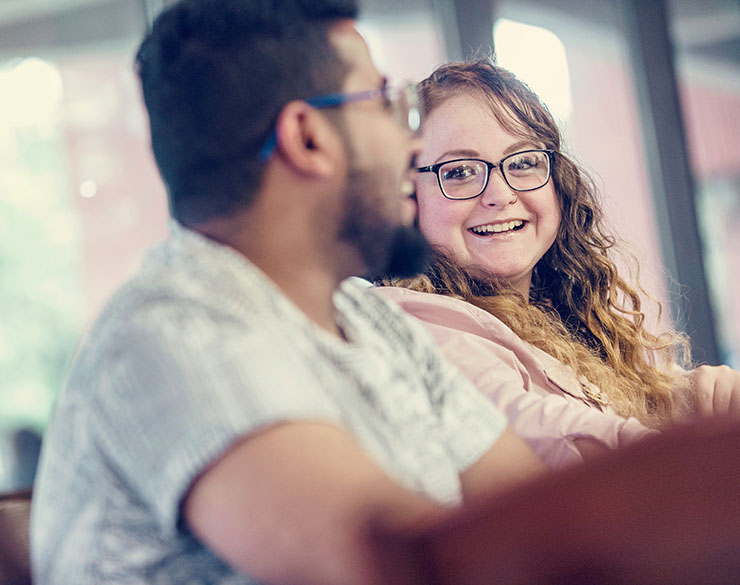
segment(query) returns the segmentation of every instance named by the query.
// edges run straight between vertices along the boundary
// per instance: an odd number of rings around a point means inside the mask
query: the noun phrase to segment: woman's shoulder
[[[421,292],[399,287],[381,286],[371,288],[373,293],[395,302],[406,312],[426,322],[467,331],[481,335],[496,332],[500,335],[509,333],[514,334],[501,320],[484,310],[468,302],[458,298],[432,293]]]
[[[372,293],[393,301],[409,313],[423,312],[431,309],[438,315],[447,313],[452,314],[473,315],[478,311],[485,313],[473,305],[461,299],[443,295],[412,290],[400,287],[390,286],[376,286],[371,289]]]

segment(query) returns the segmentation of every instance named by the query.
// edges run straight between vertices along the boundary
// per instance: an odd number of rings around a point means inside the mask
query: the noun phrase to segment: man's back
[[[34,503],[34,564],[40,583],[186,582],[193,577],[204,583],[248,582],[190,536],[179,511],[182,499],[197,475],[241,437],[285,420],[321,421],[348,430],[392,478],[408,488],[447,504],[461,501],[459,473],[491,446],[506,425],[501,415],[440,359],[418,325],[349,281],[336,296],[337,320],[350,342],[338,340],[312,323],[243,257],[190,231],[175,227],[173,238],[151,254],[145,267],[108,305],[82,347],[47,436]]]

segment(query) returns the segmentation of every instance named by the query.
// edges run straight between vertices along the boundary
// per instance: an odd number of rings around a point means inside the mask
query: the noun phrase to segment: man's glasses
[[[512,190],[520,192],[537,190],[547,184],[551,176],[554,151],[542,149],[517,152],[504,157],[497,164],[482,159],[470,158],[449,160],[416,169],[420,172],[431,172],[436,174],[441,191],[446,198],[454,200],[465,200],[477,197],[485,191],[492,169],[499,169],[506,183]]]
[[[402,128],[407,128],[412,132],[417,132],[421,126],[422,116],[417,92],[414,84],[408,84],[398,88],[384,86],[380,88],[350,93],[333,93],[306,99],[305,102],[318,109],[338,107],[353,102],[383,98],[385,108]],[[267,161],[273,154],[277,146],[277,135],[274,128],[260,151],[260,156],[263,161]]]

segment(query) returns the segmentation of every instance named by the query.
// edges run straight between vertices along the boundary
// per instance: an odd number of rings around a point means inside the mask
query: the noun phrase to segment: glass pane
[[[685,0],[672,0],[669,4],[678,78],[690,157],[697,188],[697,203],[706,266],[723,360],[736,368],[740,368],[740,3],[715,0],[698,3]]]
[[[390,0],[360,1],[361,9],[358,28],[368,43],[374,61],[379,70],[393,79],[418,82],[429,74],[434,67],[445,60],[444,42],[441,31],[436,22],[430,2],[423,0],[411,0],[401,3]]]

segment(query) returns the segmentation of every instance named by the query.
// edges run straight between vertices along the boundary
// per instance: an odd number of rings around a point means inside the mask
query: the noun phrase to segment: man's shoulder
[[[102,308],[86,332],[77,357],[97,363],[131,354],[134,349],[145,344],[166,347],[171,344],[181,347],[198,343],[215,346],[227,343],[230,335],[244,340],[251,335],[265,337],[270,321],[280,321],[281,310],[280,299],[265,288],[270,286],[249,262],[235,251],[201,241],[195,236],[190,243],[171,238],[149,251],[139,270],[115,291]]]
[[[266,279],[246,257],[228,246],[216,243],[193,231],[179,226],[167,240],[149,250],[138,271],[117,289],[100,314],[110,317],[121,314],[125,320],[133,315],[159,308],[172,310],[178,307],[196,307],[234,313],[258,308],[259,304],[274,296],[264,290],[270,286]]]
[[[355,279],[343,283],[337,298],[337,306],[343,318],[357,324],[377,337],[381,343],[391,346],[399,353],[410,353],[417,359],[421,359],[423,353],[425,361],[432,358],[437,346],[426,328],[416,319],[407,313],[395,302],[376,293],[375,288]]]
[[[339,311],[364,320],[380,327],[387,326],[391,320],[397,321],[402,328],[408,328],[412,322],[401,308],[394,302],[375,293],[376,287],[366,281],[353,277],[342,283],[336,298]]]

